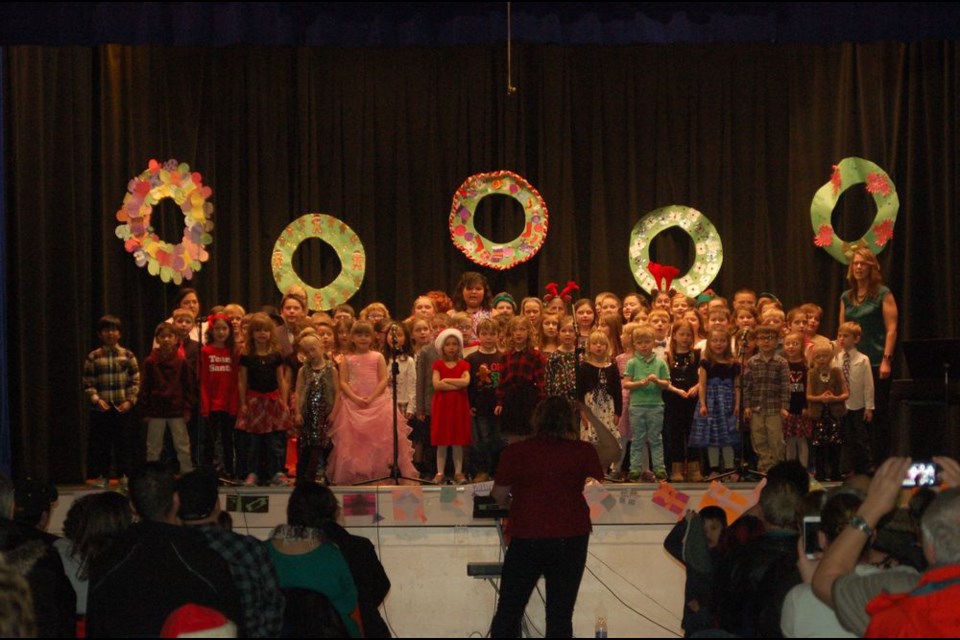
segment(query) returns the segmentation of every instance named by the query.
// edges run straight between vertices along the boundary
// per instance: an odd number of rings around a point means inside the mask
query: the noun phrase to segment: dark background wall
[[[450,243],[447,218],[453,193],[469,174],[500,169],[516,171],[534,184],[550,207],[550,236],[537,258],[508,272],[486,271],[495,289],[542,294],[546,282],[575,279],[587,294],[636,289],[626,261],[629,232],[645,212],[670,204],[692,205],[713,220],[724,242],[724,265],[713,288],[728,295],[741,285],[776,292],[788,306],[811,300],[826,307],[825,330],[834,330],[844,268],[812,244],[809,202],[841,157],[862,156],[884,167],[896,184],[902,207],[892,243],[880,256],[886,278],[901,306],[901,338],[958,335],[958,252],[956,240],[958,50],[952,33],[943,33],[953,8],[857,5],[680,5],[617,3],[582,6],[516,4],[511,78],[518,92],[507,95],[504,5],[363,6],[292,4],[61,3],[29,13],[7,4],[0,12],[3,70],[4,197],[8,402],[14,470],[72,481],[81,478],[86,426],[79,381],[82,357],[96,343],[91,325],[106,310],[124,318],[126,344],[145,356],[153,325],[169,315],[175,288],[137,267],[113,232],[127,183],[151,158],[187,161],[213,190],[216,226],[210,260],[192,281],[205,307],[236,300],[251,309],[280,298],[269,269],[269,252],[283,227],[303,213],[324,212],[346,221],[367,248],[368,268],[356,305],[380,299],[402,316],[417,293],[434,288],[450,290],[463,270],[476,268]],[[861,187],[845,193],[833,221],[842,237],[856,239],[868,228],[875,209]],[[304,279],[318,286],[334,279],[340,263],[320,242],[307,242],[294,261]],[[480,228],[499,241],[516,236],[522,219],[511,201],[484,206]],[[685,268],[693,261],[689,240],[682,233],[664,233],[653,243],[653,258]],[[178,216],[168,201],[154,214],[163,237],[179,236]]]

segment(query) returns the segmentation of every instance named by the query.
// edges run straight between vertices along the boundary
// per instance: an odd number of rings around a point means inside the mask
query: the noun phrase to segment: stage
[[[498,533],[493,519],[473,519],[473,493],[488,491],[490,483],[452,487],[377,486],[332,488],[343,506],[345,527],[372,540],[393,585],[382,610],[396,637],[462,637],[486,634],[497,601],[494,587],[488,580],[467,576],[467,563],[494,563],[501,560]],[[610,637],[649,637],[682,636],[680,624],[685,573],[683,567],[663,550],[662,541],[677,519],[677,514],[653,502],[657,484],[601,484],[587,492],[594,526],[585,573],[574,617],[574,634],[579,637],[593,636],[596,616],[606,616]],[[221,500],[233,517],[235,530],[265,539],[274,526],[284,521],[290,488],[256,487],[223,487]],[[93,489],[75,485],[59,487],[60,497],[51,516],[50,533],[61,534],[63,520],[74,498]],[[696,509],[711,485],[678,483],[668,501],[680,505],[686,495],[689,506]],[[544,620],[541,585],[528,604],[529,625],[533,636],[543,636]],[[751,483],[719,485],[726,495],[742,503],[750,500],[757,486]]]

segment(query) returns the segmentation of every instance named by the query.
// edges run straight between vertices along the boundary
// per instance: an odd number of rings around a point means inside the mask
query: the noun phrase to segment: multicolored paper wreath
[[[536,255],[545,241],[548,228],[548,212],[546,204],[535,188],[521,176],[506,170],[476,174],[467,178],[454,194],[449,219],[450,234],[454,245],[468,258],[479,265],[499,270],[507,270],[527,261]],[[478,203],[482,198],[494,194],[506,195],[518,201],[523,207],[525,219],[524,228],[518,237],[506,243],[496,243],[481,235],[474,226],[474,215]]]
[[[203,185],[201,173],[191,171],[188,164],[171,159],[162,164],[151,158],[145,172],[129,181],[122,206],[116,214],[117,220],[123,223],[116,227],[116,236],[124,241],[124,248],[134,256],[137,266],[146,268],[151,275],[159,276],[163,282],[173,282],[179,285],[185,279],[189,280],[210,257],[204,248],[212,243],[212,221],[213,205],[206,201],[212,194],[211,188]],[[184,213],[184,228],[182,240],[175,245],[159,238],[151,225],[152,207],[165,198],[172,198]]]
[[[296,219],[282,231],[273,248],[271,266],[275,281],[281,291],[286,291],[291,285],[300,285],[308,292],[307,304],[312,311],[328,310],[349,300],[360,287],[365,273],[365,252],[359,237],[349,226],[335,217],[324,214],[307,214]],[[301,243],[310,238],[320,239],[334,249],[341,263],[341,272],[330,284],[320,288],[313,287],[302,281],[292,266],[292,256]]]
[[[849,264],[855,249],[863,247],[868,248],[875,254],[879,254],[893,237],[893,229],[899,208],[899,199],[893,182],[887,173],[873,162],[857,157],[846,157],[834,166],[830,181],[818,189],[813,198],[810,209],[811,221],[814,234],[814,245],[823,249],[842,264]],[[833,210],[843,192],[856,184],[866,184],[866,191],[872,195],[877,208],[877,214],[865,234],[855,241],[847,242],[836,234],[831,221]]]
[[[674,289],[691,297],[697,296],[711,284],[719,272],[723,259],[723,250],[721,238],[713,224],[704,214],[688,206],[672,205],[651,211],[638,221],[631,233],[628,255],[630,268],[636,283],[649,294],[658,290],[659,283],[648,269],[650,245],[658,234],[672,227],[679,227],[691,237],[695,246],[695,260],[686,274],[672,282]]]

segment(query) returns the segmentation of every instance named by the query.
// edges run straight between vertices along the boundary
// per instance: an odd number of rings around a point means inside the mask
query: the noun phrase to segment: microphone
[[[742,331],[740,336],[739,339],[741,341],[745,341],[748,339],[752,332],[750,328],[749,327],[745,327]]]
[[[391,343],[395,350],[398,345],[397,325],[394,322],[390,327]]]

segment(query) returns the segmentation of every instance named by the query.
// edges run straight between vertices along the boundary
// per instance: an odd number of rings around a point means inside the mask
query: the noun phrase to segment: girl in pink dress
[[[431,442],[437,449],[437,473],[433,481],[438,484],[443,482],[448,446],[453,450],[454,479],[457,484],[465,484],[466,478],[462,472],[463,462],[463,446],[471,444],[471,412],[467,390],[470,380],[470,365],[462,358],[463,340],[461,331],[450,328],[441,332],[435,340],[435,346],[441,357],[433,363],[432,379],[435,392],[433,397],[431,427]]]
[[[330,437],[334,444],[331,463],[334,469],[328,475],[334,484],[352,484],[390,475],[393,462],[393,438],[394,410],[391,395],[386,389],[388,378],[386,363],[381,353],[371,349],[375,336],[373,327],[368,321],[356,321],[350,332],[351,352],[344,355],[340,368],[340,383],[343,394],[341,407],[330,431]],[[401,415],[397,415],[398,443],[398,463],[400,475],[416,478],[409,435],[411,430]]]

